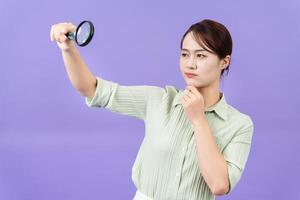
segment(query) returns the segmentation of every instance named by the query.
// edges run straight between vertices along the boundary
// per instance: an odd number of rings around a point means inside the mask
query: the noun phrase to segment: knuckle
[[[60,32],[63,33],[66,31],[66,27],[62,26],[64,27],[61,27]]]

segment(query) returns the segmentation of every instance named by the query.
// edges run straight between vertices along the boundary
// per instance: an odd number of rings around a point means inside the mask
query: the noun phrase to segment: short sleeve
[[[233,189],[239,181],[241,177],[247,161],[250,152],[251,144],[254,128],[253,123],[250,117],[248,117],[250,120],[233,138],[227,145],[224,149],[223,154],[225,160],[226,160],[228,168],[229,188],[228,192],[225,194],[229,194]]]
[[[119,83],[110,81],[96,76],[97,82],[96,90],[94,95],[91,99],[85,96],[85,101],[88,107],[98,107],[105,108],[113,112],[119,113],[119,114],[131,116],[136,118],[144,120],[146,116],[147,110],[148,95],[150,86],[144,85],[136,85],[130,86],[120,85]]]

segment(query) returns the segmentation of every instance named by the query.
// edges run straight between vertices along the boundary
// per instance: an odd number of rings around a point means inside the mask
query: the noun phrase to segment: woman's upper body
[[[123,85],[97,77],[97,86],[95,94],[93,98],[86,98],[86,102],[89,107],[101,107],[120,114],[134,117],[145,121],[145,134],[134,164],[132,170],[132,178],[136,187],[145,194],[157,200],[166,200],[183,199],[192,200],[201,199],[209,200],[215,197],[210,190],[202,176],[198,165],[194,135],[194,131],[186,115],[180,102],[184,91],[173,86],[169,85],[162,87],[144,85],[134,86],[127,86]],[[224,93],[220,93],[222,98],[215,104],[205,110],[205,115],[219,148],[223,155],[228,165],[228,170],[230,187],[231,192],[240,179],[244,169],[249,154],[253,130],[253,123],[250,116],[246,115],[227,103],[225,97]]]
[[[186,92],[169,85],[162,87],[144,85],[140,86],[126,86],[94,76],[86,65],[72,42],[68,41],[65,35],[68,31],[74,30],[74,25],[67,23],[58,24],[52,27],[50,33],[51,39],[56,41],[61,49],[65,65],[72,85],[82,94],[86,97],[86,102],[89,107],[95,106],[108,109],[114,112],[142,119],[145,123],[145,135],[132,170],[132,178],[137,188],[145,194],[157,200],[163,200],[186,199],[190,200],[197,199],[207,200],[214,199],[214,196],[207,183],[204,178],[211,180],[214,173],[200,170],[198,159],[207,166],[215,166],[213,162],[205,162],[207,157],[200,157],[196,155],[198,150],[207,145],[199,146],[199,136],[196,143],[195,136],[192,124],[200,115],[207,120],[211,133],[215,139],[212,146],[218,146],[220,151],[206,152],[217,159],[209,159],[223,164],[219,168],[222,172],[226,171],[228,191],[232,191],[240,179],[245,167],[250,149],[253,132],[253,123],[251,118],[226,102],[224,93],[220,92],[220,80],[224,72],[229,69],[232,50],[232,42],[231,37],[226,27],[219,23],[211,20],[204,20],[191,26],[184,35],[181,41],[180,71],[189,88],[196,92],[197,98],[190,92]],[[190,76],[185,73],[191,73],[195,76]],[[226,178],[223,172],[222,181]],[[223,157],[219,156],[221,151]]]
[[[182,37],[181,43],[180,70],[189,90],[189,91],[178,89],[171,85],[167,85],[163,88],[161,87],[144,85],[138,86],[126,86],[97,77],[96,93],[93,97],[86,97],[86,105],[106,108],[114,112],[142,119],[145,123],[145,135],[132,170],[132,178],[137,189],[155,200],[195,199],[210,200],[215,198],[212,184],[222,181],[225,188],[219,193],[223,194],[231,192],[241,178],[250,150],[253,132],[253,122],[250,116],[241,112],[226,102],[224,93],[220,91],[220,81],[224,72],[229,69],[232,50],[232,40],[230,34],[224,25],[211,20],[204,20],[191,26]],[[210,139],[209,145],[199,142],[199,131],[195,134],[194,125],[199,117],[205,118],[210,130],[207,134],[213,135],[214,140]],[[206,157],[211,155],[209,163]],[[193,73],[192,77],[186,73]],[[211,166],[214,170],[208,170]],[[203,152],[213,150],[213,152]],[[216,172],[221,175],[216,176]]]

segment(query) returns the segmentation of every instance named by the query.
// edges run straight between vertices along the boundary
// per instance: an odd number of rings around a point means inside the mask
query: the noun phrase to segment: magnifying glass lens
[[[76,43],[80,46],[85,46],[90,42],[93,37],[94,31],[94,26],[91,21],[82,21],[78,26],[75,32],[69,32],[65,35],[71,40],[75,40]]]
[[[83,24],[82,24],[78,30],[77,35],[77,41],[79,44],[80,45],[85,44],[83,43],[87,43],[86,42],[90,36],[91,31],[91,27],[89,23],[85,23]]]

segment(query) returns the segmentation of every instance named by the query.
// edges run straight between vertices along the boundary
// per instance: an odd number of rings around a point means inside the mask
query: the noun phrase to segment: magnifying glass
[[[94,26],[92,22],[87,20],[83,21],[77,26],[77,27],[75,32],[69,32],[65,35],[71,40],[75,40],[76,44],[82,47],[87,45],[91,40],[93,38],[94,32]]]

